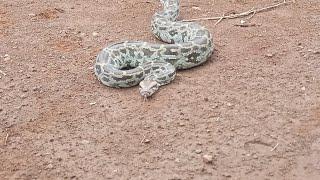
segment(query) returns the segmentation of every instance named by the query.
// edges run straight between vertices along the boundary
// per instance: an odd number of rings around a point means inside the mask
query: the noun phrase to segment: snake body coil
[[[111,87],[129,87],[134,86],[140,83],[140,94],[146,98],[150,96],[162,85],[170,83],[175,77],[176,74],[175,69],[188,69],[200,65],[209,58],[213,51],[213,41],[209,31],[205,28],[195,23],[176,21],[179,13],[179,0],[160,0],[163,5],[164,10],[153,15],[152,22],[152,31],[155,36],[162,41],[171,44],[158,44],[136,41],[128,41],[112,44],[105,48],[98,54],[94,68],[95,73],[99,80],[104,84]]]

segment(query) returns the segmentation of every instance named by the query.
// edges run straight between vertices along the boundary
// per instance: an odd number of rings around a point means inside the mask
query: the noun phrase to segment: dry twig
[[[222,21],[225,16],[225,14],[223,14],[223,16],[213,25],[215,26]]]
[[[258,26],[260,25],[254,24],[234,24],[234,26],[245,27],[249,27]]]
[[[236,14],[232,14],[227,16],[215,17],[196,18],[195,19],[183,20],[185,22],[199,21],[204,20],[218,20],[219,23],[222,19],[233,19],[250,15],[250,14],[254,14],[252,16],[247,19],[249,19],[251,18],[257,13],[269,10],[285,4],[288,4],[289,2],[285,0],[282,1],[284,2],[282,2],[265,7],[258,9],[256,9],[252,8],[251,10],[244,12]]]
[[[273,151],[278,147],[279,143],[277,143],[270,151],[272,152]]]
[[[7,133],[5,138],[4,140],[4,144],[6,147],[8,139],[9,135],[9,133]]]
[[[140,143],[144,143],[144,142],[146,138],[145,134],[144,136],[143,134],[143,138]]]

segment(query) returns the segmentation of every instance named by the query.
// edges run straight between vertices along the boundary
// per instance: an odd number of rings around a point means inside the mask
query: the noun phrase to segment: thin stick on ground
[[[143,138],[140,143],[144,143],[144,142],[146,138],[145,134],[144,136],[143,134]]]
[[[253,11],[252,15],[247,18],[247,20],[250,20],[257,12],[258,11],[254,10],[254,8],[252,9]]]
[[[251,10],[244,12],[236,14],[229,15],[227,16],[213,17],[197,18],[193,19],[183,20],[181,21],[188,22],[196,21],[207,20],[218,20],[219,22],[223,19],[233,19],[250,15],[251,14],[255,15],[257,13],[270,10],[277,7],[282,5],[290,3],[288,1],[284,0],[284,1],[279,3],[268,6],[262,8],[256,9],[252,8]],[[252,18],[251,16],[250,18]]]
[[[270,151],[272,152],[273,151],[278,147],[279,143],[277,143]]]
[[[223,16],[213,25],[215,26],[222,21],[225,16],[225,14],[223,14]]]
[[[6,147],[8,139],[9,135],[9,133],[7,133],[4,141],[4,144]]]

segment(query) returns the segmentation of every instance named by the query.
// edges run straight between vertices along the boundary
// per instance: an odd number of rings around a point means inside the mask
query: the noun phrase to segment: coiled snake
[[[104,85],[117,88],[134,86],[140,83],[140,94],[145,98],[149,97],[157,91],[160,86],[170,83],[175,77],[176,73],[176,69],[187,69],[201,64],[209,58],[213,51],[213,41],[209,31],[204,27],[192,22],[184,22],[176,21],[179,13],[179,0],[160,0],[164,8],[164,10],[153,15],[152,22],[152,32],[158,39],[169,44],[158,44],[136,41],[128,41],[112,44],[105,48],[98,54],[94,68],[95,74]]]

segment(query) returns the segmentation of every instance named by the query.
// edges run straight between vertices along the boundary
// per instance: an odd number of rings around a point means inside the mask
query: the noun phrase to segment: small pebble
[[[211,108],[214,109],[218,108],[218,104],[213,104],[212,103]]]
[[[204,155],[203,157],[203,161],[206,163],[211,164],[213,161],[213,156],[209,155]]]
[[[28,15],[28,16],[33,17],[37,16],[35,15],[37,14],[31,13],[29,14]]]
[[[148,139],[146,139],[145,138],[144,143],[150,143],[152,141]]]
[[[80,36],[81,37],[85,37],[87,35],[84,33],[80,33],[79,37]]]
[[[6,54],[5,53],[4,58],[5,61],[10,60],[10,55]]]
[[[82,142],[80,143],[85,144],[89,144],[91,142],[87,140],[82,140]]]
[[[194,153],[198,154],[202,153],[202,150],[198,149],[194,151],[196,152]]]
[[[50,163],[47,167],[48,169],[52,169],[53,167],[52,163],[51,165]]]
[[[229,178],[233,176],[229,175],[231,174],[226,173],[222,174],[224,177],[228,177]]]
[[[193,6],[192,9],[199,10],[201,10],[201,8],[197,6]]]
[[[92,34],[95,38],[96,37],[99,35],[97,32],[93,32]]]
[[[33,87],[32,89],[33,91],[37,91],[41,88],[37,87]]]
[[[273,54],[269,53],[265,55],[265,56],[270,58],[274,56]]]

